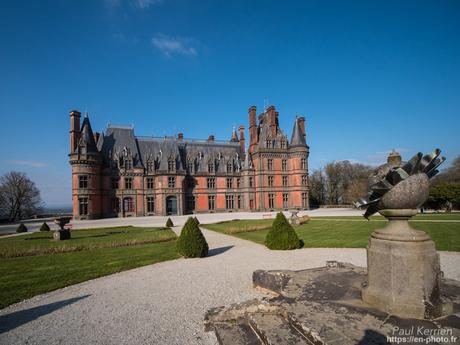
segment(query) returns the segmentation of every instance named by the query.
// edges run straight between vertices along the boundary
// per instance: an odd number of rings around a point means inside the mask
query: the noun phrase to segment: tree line
[[[309,177],[310,195],[310,205],[313,207],[319,207],[327,205],[353,205],[353,202],[366,195],[368,191],[368,178],[375,169],[375,167],[359,163],[356,163],[347,160],[330,162],[323,167],[313,171]],[[449,211],[453,209],[460,209],[460,156],[457,156],[449,167],[440,173],[430,181],[430,195],[423,207],[438,210],[443,209]]]

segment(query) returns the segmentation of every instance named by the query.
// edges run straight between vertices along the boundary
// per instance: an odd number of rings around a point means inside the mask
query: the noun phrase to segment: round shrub
[[[167,227],[171,228],[169,227],[174,227],[174,225],[171,219],[169,218],[168,218],[166,223],[166,227]]]
[[[298,237],[295,231],[286,218],[282,212],[279,212],[276,217],[269,232],[267,233],[265,241],[265,245],[270,249],[275,250],[287,250],[300,248],[301,245]]]
[[[179,237],[176,242],[176,250],[178,254],[186,258],[190,258],[205,257],[208,253],[209,248],[205,238],[195,221],[192,217],[189,217],[187,221],[182,229]]]
[[[50,229],[46,222],[45,222],[41,225],[40,230],[41,231],[50,231]]]
[[[28,231],[27,227],[22,223],[19,223],[21,224],[17,227],[16,232],[19,233],[23,233]]]

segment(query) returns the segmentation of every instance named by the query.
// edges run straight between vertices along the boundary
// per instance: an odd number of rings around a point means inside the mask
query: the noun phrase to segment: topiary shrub
[[[28,231],[27,227],[22,223],[19,223],[21,224],[17,227],[16,232],[19,233],[23,233]]]
[[[198,219],[196,218],[198,217],[194,217],[194,220],[197,225],[201,224],[200,223]]]
[[[40,230],[41,231],[50,231],[50,229],[46,222],[45,222],[41,225]]]
[[[178,254],[186,258],[190,258],[205,257],[208,253],[209,248],[205,238],[195,221],[192,217],[189,217],[187,221],[182,229],[179,237],[176,242],[176,250]]]
[[[275,250],[287,250],[300,248],[301,246],[299,239],[295,231],[286,218],[282,212],[279,212],[276,217],[269,232],[267,233],[265,241],[265,245],[270,249]]]
[[[169,218],[168,218],[166,223],[166,227],[167,227],[171,228],[169,227],[174,227],[174,225],[171,219]]]

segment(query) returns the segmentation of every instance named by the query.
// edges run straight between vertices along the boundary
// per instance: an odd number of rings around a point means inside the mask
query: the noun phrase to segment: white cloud
[[[18,165],[31,167],[35,168],[39,168],[46,167],[47,165],[46,163],[34,161],[26,160],[7,160],[6,162],[13,165]]]
[[[154,47],[161,51],[164,55],[169,57],[174,54],[185,55],[190,56],[194,56],[198,54],[196,47],[196,41],[191,38],[172,37],[162,34],[158,34],[152,38],[152,43]]]

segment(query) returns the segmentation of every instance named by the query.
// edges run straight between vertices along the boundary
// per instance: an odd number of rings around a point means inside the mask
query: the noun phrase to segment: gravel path
[[[33,298],[0,310],[0,344],[108,344],[112,345],[162,344],[217,344],[214,333],[203,333],[203,318],[207,309],[262,296],[252,288],[252,272],[257,269],[301,269],[323,266],[327,260],[345,261],[361,266],[366,266],[365,249],[304,249],[284,252],[270,251],[258,244],[209,231],[203,230],[211,249],[209,257],[202,259],[182,259],[151,265],[78,284]],[[460,280],[460,253],[441,253],[441,264],[446,276]]]

